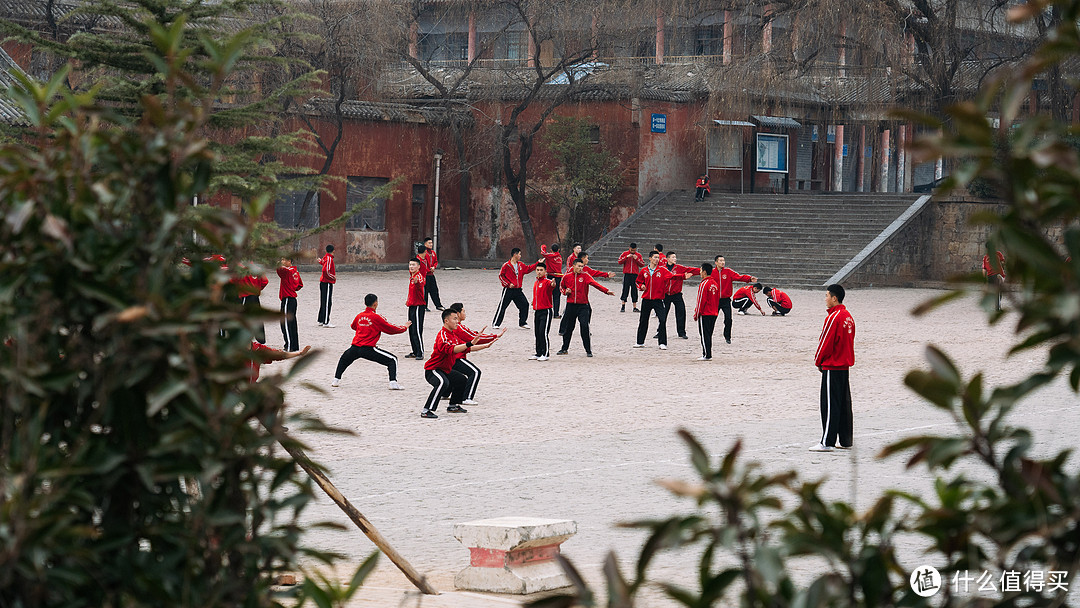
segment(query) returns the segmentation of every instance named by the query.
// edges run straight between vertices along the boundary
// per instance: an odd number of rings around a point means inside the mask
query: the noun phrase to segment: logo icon
[[[921,566],[911,573],[909,581],[912,590],[921,597],[930,597],[936,594],[940,590],[941,584],[941,579],[940,574],[933,566]]]

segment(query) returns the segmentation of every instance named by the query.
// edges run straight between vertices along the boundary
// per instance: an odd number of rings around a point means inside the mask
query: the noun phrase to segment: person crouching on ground
[[[425,364],[425,378],[433,387],[420,414],[422,418],[439,418],[435,413],[441,396],[449,391],[450,403],[446,410],[450,413],[468,413],[461,405],[468,387],[468,378],[459,371],[452,370],[454,365],[461,354],[489,348],[494,342],[478,345],[462,341],[454,334],[460,319],[458,313],[450,308],[442,312],[443,326],[436,338],[430,358]]]

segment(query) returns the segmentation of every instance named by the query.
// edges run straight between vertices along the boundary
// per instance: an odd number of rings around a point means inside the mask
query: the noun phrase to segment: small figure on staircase
[[[703,201],[704,197],[711,195],[709,175],[707,173],[703,173],[696,179],[696,188],[695,201],[699,202]]]

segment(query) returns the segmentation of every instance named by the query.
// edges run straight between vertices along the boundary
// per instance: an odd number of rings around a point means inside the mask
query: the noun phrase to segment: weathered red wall
[[[703,121],[703,107],[697,103],[679,103],[642,100],[640,104],[640,125],[635,127],[640,135],[640,159],[637,188],[643,203],[659,191],[694,189],[696,177],[706,168],[705,142],[706,132]],[[651,117],[653,113],[666,114],[667,124],[666,133],[654,133],[651,129]]]

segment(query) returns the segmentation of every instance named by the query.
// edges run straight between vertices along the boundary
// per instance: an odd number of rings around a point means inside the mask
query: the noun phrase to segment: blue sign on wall
[[[765,172],[788,173],[787,158],[788,135],[757,133],[757,139],[756,170]]]
[[[666,133],[666,114],[654,113],[651,116],[651,131],[655,133]]]

